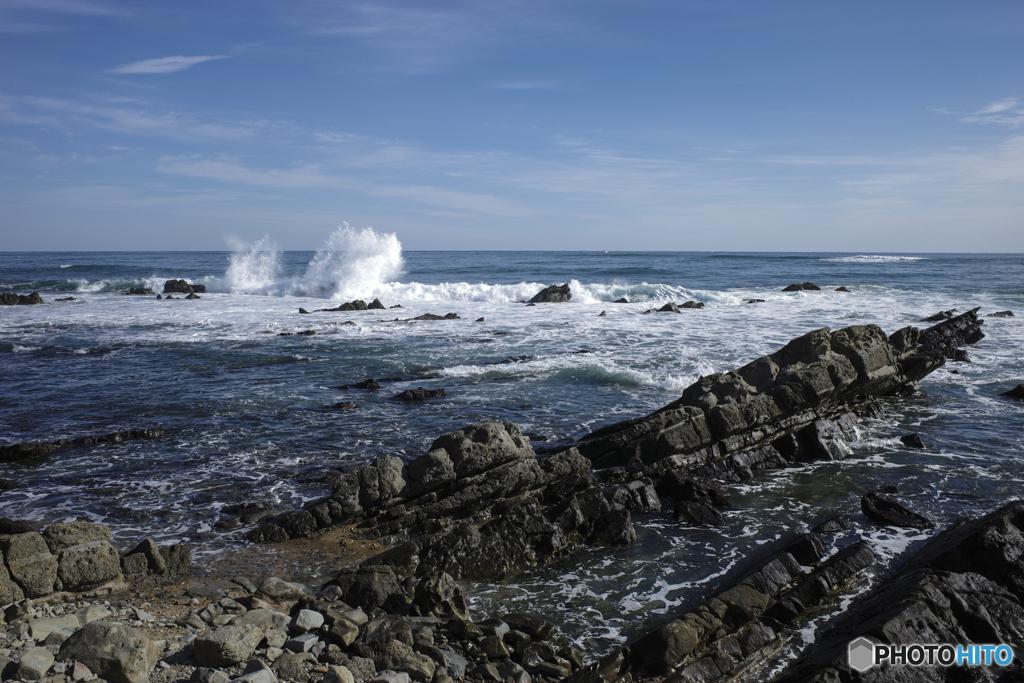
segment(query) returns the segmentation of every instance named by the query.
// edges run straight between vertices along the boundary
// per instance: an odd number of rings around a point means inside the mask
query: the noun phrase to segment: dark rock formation
[[[925,446],[919,435],[912,433],[900,437],[901,444],[911,448],[925,448]]]
[[[358,408],[358,404],[354,402],[348,401],[344,401],[333,404],[331,407],[332,410],[353,410]]]
[[[56,302],[61,302],[74,301],[78,300],[74,297],[69,296],[67,297],[58,298],[54,300]]]
[[[681,313],[680,308],[673,302],[668,302],[656,311],[659,312],[668,312]]]
[[[298,311],[299,314],[309,314],[311,313],[307,310],[301,307],[300,307]]]
[[[202,298],[199,295],[194,292],[188,294],[185,298],[186,299],[191,300],[198,299]]]
[[[151,295],[155,293],[151,290],[153,289],[142,287],[132,287],[126,292],[122,292],[122,295]]]
[[[868,410],[872,398],[901,392],[954,356],[958,347],[981,339],[980,322],[972,310],[921,332],[909,326],[888,337],[876,326],[855,326],[831,332],[826,328],[805,334],[775,353],[757,359],[735,371],[707,376],[685,389],[681,398],[649,415],[598,429],[575,444],[581,455],[592,460],[597,468],[624,466],[666,469],[706,466],[717,462],[718,476],[728,469],[741,478],[750,476],[750,470],[816,459],[842,459],[847,451],[844,442],[854,419],[852,412]]]
[[[376,379],[372,378],[368,378],[368,379],[358,382],[353,385],[355,388],[362,389],[369,391],[375,391],[380,389],[380,383]]]
[[[910,528],[927,529],[934,528],[934,523],[921,515],[911,511],[890,496],[876,492],[869,492],[861,498],[861,508],[865,515],[874,521],[882,525]]]
[[[780,291],[784,292],[803,291],[819,291],[820,287],[811,282],[803,282],[805,283],[791,284]]]
[[[377,306],[368,306],[364,300],[355,300],[351,302],[344,303],[335,308],[318,309],[318,312],[341,312],[365,310],[372,308],[383,308],[383,305]],[[373,304],[380,304],[379,300],[375,300]]]
[[[176,280],[169,280],[164,283],[163,294],[172,293],[188,294],[197,293],[206,293],[206,286],[201,284],[190,284],[181,278]]]
[[[627,298],[623,297],[621,298],[616,300],[612,303],[623,304],[628,304],[629,302]]]
[[[837,288],[833,291],[840,292],[849,293],[850,291],[849,289],[844,286],[841,286]]]
[[[367,307],[368,310],[385,310],[386,308],[382,302],[378,299],[374,299]]]
[[[776,680],[785,682],[866,681],[891,682],[910,681],[996,680],[988,674],[998,672],[998,667],[975,669],[977,677],[967,677],[968,671],[960,668],[886,666],[873,668],[864,675],[852,670],[847,660],[848,643],[861,635],[891,645],[954,643],[1019,643],[1024,630],[1024,568],[1019,560],[1024,553],[1024,504],[1011,503],[981,518],[961,521],[930,540],[925,547],[891,576],[844,609],[842,616]]]
[[[1002,318],[1009,317],[1014,317],[1013,311],[1007,310],[1005,311],[994,312],[987,315],[986,313],[984,317]]]
[[[670,673],[669,681],[708,682],[726,678],[757,667],[763,649],[777,645],[781,630],[798,622],[818,604],[847,585],[849,581],[874,564],[875,554],[865,542],[855,543],[823,561],[824,548],[814,534],[807,534],[753,563],[754,569],[707,600],[655,629],[620,651],[614,652],[578,671],[566,679],[567,683],[597,683],[662,677]]]
[[[73,440],[63,439],[51,442],[33,442],[21,443],[5,446],[0,446],[0,462],[23,460],[47,456],[59,450],[77,447],[91,447],[104,444],[118,444],[133,440],[162,438],[165,434],[164,430],[159,428],[139,429],[123,431],[95,437],[79,437]]]
[[[422,386],[414,389],[406,390],[392,397],[393,400],[412,401],[421,401],[430,398],[446,397],[445,389],[441,388],[430,390],[424,389]]]
[[[750,304],[759,303],[763,303],[766,301],[763,299],[750,299],[745,302],[745,303]]]
[[[452,312],[443,316],[435,315],[437,314],[427,313],[407,320],[411,321],[429,321],[452,320],[456,320],[461,318],[456,313]]]
[[[568,283],[561,285],[552,285],[544,289],[531,298],[528,303],[555,303],[568,302],[572,297]]]
[[[38,292],[34,292],[29,295],[20,295],[15,293],[5,292],[0,294],[0,305],[32,305],[45,303],[44,302]]]
[[[1024,400],[1024,384],[1018,384],[1016,387],[1008,391],[1004,392],[1000,395],[1012,398]]]
[[[946,311],[942,311],[927,317],[921,319],[920,322],[938,322],[952,318],[956,315],[957,309],[953,308]]]

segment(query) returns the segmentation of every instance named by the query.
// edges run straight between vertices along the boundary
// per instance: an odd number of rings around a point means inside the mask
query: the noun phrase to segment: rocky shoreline
[[[732,576],[717,591],[626,646],[595,661],[558,634],[556,625],[535,614],[470,614],[458,580],[502,580],[535,565],[571,558],[581,546],[627,546],[637,541],[634,516],[657,514],[670,504],[674,518],[685,526],[717,525],[731,484],[754,479],[760,471],[846,457],[859,418],[877,414],[885,397],[913,392],[917,382],[984,337],[976,308],[921,330],[910,326],[889,335],[873,325],[813,331],[734,371],[702,377],[673,402],[650,414],[603,427],[572,443],[552,443],[536,450],[514,422],[471,424],[435,439],[427,453],[408,462],[391,455],[333,479],[330,494],[296,511],[243,506],[217,524],[252,527],[245,536],[256,543],[310,543],[341,533],[366,549],[337,568],[334,578],[312,590],[282,577],[237,577],[205,587],[171,581],[183,568],[187,549],[136,548],[121,556],[98,525],[77,524],[65,547],[49,543],[55,524],[41,534],[23,529],[0,536],[5,565],[6,642],[0,643],[4,679],[163,681],[274,683],[278,680],[477,681],[539,682],[761,680],[796,630],[837,598],[855,600],[851,609],[780,675],[786,680],[862,680],[844,663],[843,637],[867,634],[894,644],[924,637],[1020,641],[1024,633],[1022,553],[1024,508],[1010,506],[942,532],[891,578],[875,581],[876,555],[868,541],[858,540],[828,554],[826,539],[843,525],[838,519],[747,557],[742,575]],[[889,524],[929,523],[880,493],[863,502]],[[103,583],[65,580],[84,561],[74,553],[108,557]],[[928,608],[944,628],[895,630],[901,615]],[[27,561],[55,568],[49,591],[27,583]],[[946,680],[947,670],[920,671],[914,680]],[[879,605],[905,610],[878,621]],[[903,680],[895,668],[868,680]],[[558,302],[563,293],[556,285],[543,302]],[[105,660],[90,653],[118,650]]]

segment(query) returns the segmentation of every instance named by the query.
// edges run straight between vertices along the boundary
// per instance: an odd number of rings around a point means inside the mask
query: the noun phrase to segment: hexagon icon
[[[863,672],[871,668],[875,664],[874,657],[874,645],[871,641],[864,637],[859,637],[848,644],[848,662],[851,668],[859,672]]]

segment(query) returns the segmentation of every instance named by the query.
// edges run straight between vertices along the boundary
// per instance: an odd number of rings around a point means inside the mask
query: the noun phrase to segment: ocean
[[[668,513],[635,519],[641,540],[629,548],[588,548],[567,560],[494,583],[465,584],[475,614],[527,608],[550,616],[588,655],[607,651],[695,600],[756,549],[839,510],[852,522],[840,545],[859,535],[869,539],[885,564],[897,562],[932,533],[875,527],[858,510],[864,491],[893,484],[901,501],[943,526],[964,515],[984,512],[1018,496],[1024,477],[1024,404],[998,395],[1024,381],[1024,255],[663,252],[404,252],[397,236],[342,227],[317,252],[280,252],[266,239],[234,252],[68,252],[0,253],[0,291],[40,292],[46,305],[0,307],[0,444],[100,435],[123,429],[163,427],[165,438],[59,451],[41,460],[0,464],[0,475],[15,485],[0,495],[0,516],[46,524],[82,518],[109,525],[120,548],[146,537],[192,544],[199,563],[209,563],[243,544],[242,531],[215,529],[224,507],[248,500],[295,507],[328,493],[330,476],[389,453],[410,459],[424,452],[437,436],[476,421],[515,421],[539,446],[573,440],[604,424],[645,414],[673,400],[699,376],[733,369],[813,329],[872,323],[889,333],[942,310],[1012,311],[1020,317],[985,318],[985,339],[969,350],[970,362],[953,362],[926,378],[915,396],[885,400],[883,417],[864,421],[847,459],[764,473],[734,490],[722,529],[682,528]],[[122,295],[134,286],[161,291],[165,280],[181,278],[207,287],[198,301]],[[570,284],[571,302],[527,307],[522,302],[550,284]],[[445,389],[447,396],[413,404],[390,400],[395,393],[419,386]],[[314,312],[356,299],[382,301],[386,310]],[[643,314],[652,307],[693,300],[705,305],[676,314]],[[377,393],[342,387],[370,377],[388,379]],[[786,284],[813,281],[822,291],[781,292]],[[913,431],[927,448],[908,449],[897,438]],[[455,320],[408,321],[424,313],[459,315]],[[308,567],[306,581],[322,579],[330,567]],[[357,403],[355,410],[332,410],[342,400]]]

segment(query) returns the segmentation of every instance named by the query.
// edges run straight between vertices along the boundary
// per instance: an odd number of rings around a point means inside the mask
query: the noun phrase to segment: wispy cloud
[[[306,188],[313,189],[334,188],[359,192],[376,198],[401,199],[429,205],[483,214],[506,216],[522,216],[533,212],[529,209],[509,200],[497,196],[436,187],[431,185],[389,184],[369,181],[326,171],[320,165],[309,164],[287,169],[253,169],[235,161],[190,157],[163,157],[157,167],[158,171],[168,174],[265,187],[285,189]]]
[[[132,135],[150,135],[179,139],[192,139],[196,138],[235,140],[249,138],[257,131],[266,128],[265,122],[231,122],[205,118],[194,114],[163,110],[156,111],[146,103],[124,100],[83,101],[29,96],[8,96],[0,94],[0,121],[55,129],[71,134],[84,126]]]
[[[201,56],[175,56],[145,60],[135,62],[110,69],[106,73],[119,74],[161,74],[178,72],[204,62],[229,58],[227,55],[205,55]]]
[[[0,4],[0,33],[17,34],[29,34],[68,30],[74,27],[63,22],[68,18],[129,16],[129,12],[101,0],[3,0]]]
[[[983,108],[967,115],[961,120],[970,123],[993,123],[1007,125],[1014,127],[1024,125],[1024,106],[1015,98],[1007,98],[994,102]]]

